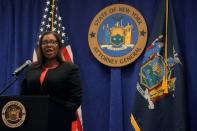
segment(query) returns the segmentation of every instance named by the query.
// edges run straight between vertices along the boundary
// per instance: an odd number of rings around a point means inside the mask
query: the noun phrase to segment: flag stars
[[[47,8],[45,8],[45,12],[48,12],[50,10]]]
[[[43,16],[44,20],[47,16],[45,13]]]
[[[65,37],[65,33],[62,33],[62,37]]]
[[[48,21],[51,21],[53,19],[50,17],[49,16]]]
[[[40,24],[45,25],[45,21],[41,21],[43,22]]]
[[[50,3],[50,1],[45,2],[47,3],[48,6]]]
[[[45,26],[48,28],[52,27],[48,24]]]
[[[62,19],[59,15],[58,20],[60,20],[61,22]]]
[[[54,21],[55,26],[57,23],[57,21]]]
[[[43,32],[43,28],[40,28],[40,31]]]
[[[66,28],[63,25],[63,23],[61,23],[63,19],[60,15],[58,11],[58,6],[56,5],[52,5],[52,2],[50,0],[46,0],[46,7],[44,9],[44,13],[42,17],[43,17],[41,23],[40,30],[39,28],[40,33],[38,34],[39,39],[40,39],[43,32],[47,31],[52,29],[52,31],[56,32],[62,37],[61,42],[63,43],[67,42],[67,40],[68,38],[66,33],[65,32]],[[54,18],[52,18],[52,15],[54,15]],[[53,26],[51,25],[54,24]],[[52,22],[53,21],[55,22]]]

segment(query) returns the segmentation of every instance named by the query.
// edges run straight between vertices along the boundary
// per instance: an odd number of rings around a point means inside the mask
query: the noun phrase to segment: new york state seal
[[[112,67],[120,67],[125,66],[131,63],[137,59],[143,51],[145,47],[147,39],[147,26],[145,21],[143,17],[140,12],[133,7],[125,4],[113,4],[101,10],[97,15],[96,15],[91,24],[89,30],[88,38],[89,44],[91,51],[96,59],[105,65]]]
[[[24,123],[26,116],[26,110],[24,106],[21,102],[17,101],[10,101],[6,103],[3,108],[2,111],[1,116],[2,114],[2,119],[5,125],[10,128],[16,128],[20,126]]]

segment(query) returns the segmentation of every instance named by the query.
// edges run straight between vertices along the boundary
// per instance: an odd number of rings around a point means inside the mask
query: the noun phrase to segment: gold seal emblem
[[[26,110],[24,106],[21,102],[17,101],[10,101],[8,102],[4,105],[4,106],[2,110],[2,119],[5,125],[10,128],[16,128],[22,125],[25,120],[26,116]]]
[[[97,15],[96,15],[91,24],[89,30],[88,38],[89,44],[91,51],[97,60],[106,65],[112,67],[121,67],[129,64],[138,58],[143,51],[145,47],[147,39],[147,26],[145,21],[143,17],[140,12],[133,7],[125,4],[113,4],[101,10]]]

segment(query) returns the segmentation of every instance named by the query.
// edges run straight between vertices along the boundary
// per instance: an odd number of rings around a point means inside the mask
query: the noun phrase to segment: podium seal
[[[24,106],[21,102],[17,101],[10,101],[8,102],[4,105],[4,106],[2,110],[2,119],[5,125],[10,128],[16,128],[20,126],[24,123],[26,116],[26,110]]]

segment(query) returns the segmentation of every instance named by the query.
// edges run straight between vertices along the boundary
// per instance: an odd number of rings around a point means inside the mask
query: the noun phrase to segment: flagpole
[[[167,67],[168,51],[168,0],[166,0],[166,27],[165,31],[166,29],[165,36],[165,53],[166,67]]]
[[[170,1],[166,0],[166,14],[165,21],[166,19],[165,24],[165,49],[164,64],[164,75],[162,85],[163,90],[164,88],[164,93],[166,93],[167,95],[168,91],[168,69],[167,64],[168,66],[168,60],[167,62],[168,58],[168,21],[169,13],[168,15],[169,6],[169,2]]]
[[[51,31],[54,31],[54,0],[52,0],[52,24],[51,22],[52,26]]]

